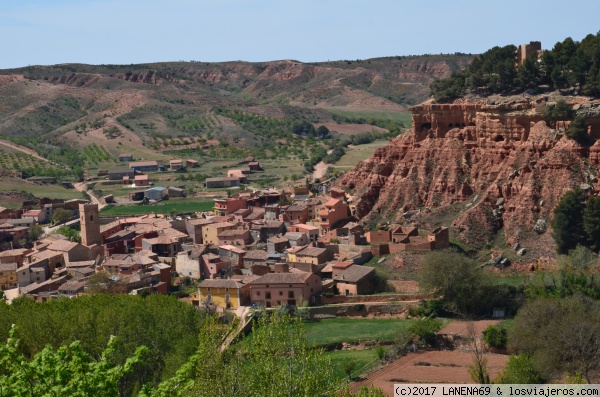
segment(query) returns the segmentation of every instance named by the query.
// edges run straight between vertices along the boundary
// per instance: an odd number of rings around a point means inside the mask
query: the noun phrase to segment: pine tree
[[[583,215],[585,206],[584,201],[584,192],[578,188],[574,190],[566,193],[561,199],[554,210],[554,219],[552,220],[553,236],[557,245],[557,249],[558,253],[567,254],[569,250],[574,249],[579,244],[586,245],[586,236],[583,227]]]
[[[600,197],[594,197],[589,198],[583,214],[583,228],[591,245],[594,250],[600,250]]]

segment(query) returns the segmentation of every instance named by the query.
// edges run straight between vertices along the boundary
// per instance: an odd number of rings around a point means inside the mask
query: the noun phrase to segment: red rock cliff
[[[553,254],[553,242],[549,232],[539,235],[533,232],[533,227],[538,219],[550,220],[555,204],[567,190],[585,183],[590,184],[592,190],[600,191],[600,184],[596,184],[600,161],[600,142],[587,149],[563,136],[562,131],[549,128],[541,118],[541,113],[548,102],[557,99],[552,97],[514,98],[497,100],[458,101],[452,104],[438,104],[426,103],[412,107],[412,130],[391,141],[389,145],[376,151],[372,157],[360,163],[337,181],[335,185],[352,189],[356,214],[367,222],[402,221],[407,210],[427,209],[416,217],[417,221],[440,224],[448,223],[464,241],[477,245],[487,244],[496,237],[496,232],[502,230],[509,242],[535,239],[537,255]],[[589,119],[591,136],[600,138],[600,103],[579,97],[564,98]],[[566,123],[558,123],[563,129]]]

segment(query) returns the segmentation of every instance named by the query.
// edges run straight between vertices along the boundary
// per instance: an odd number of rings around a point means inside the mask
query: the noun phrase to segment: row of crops
[[[86,164],[91,165],[96,165],[100,163],[111,162],[117,162],[117,160],[108,152],[104,146],[99,146],[95,144],[87,145],[83,150],[83,155],[85,159]]]
[[[28,154],[20,152],[8,152],[0,151],[0,168],[22,172],[24,178],[35,176],[44,176],[60,178],[71,174],[71,171],[58,166],[56,164],[42,160]]]

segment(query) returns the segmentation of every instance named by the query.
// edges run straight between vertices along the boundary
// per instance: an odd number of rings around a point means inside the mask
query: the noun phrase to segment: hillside
[[[435,79],[449,76],[452,71],[464,69],[473,57],[465,55],[400,57],[307,64],[294,61],[280,61],[260,63],[231,62],[225,63],[161,63],[141,65],[90,65],[70,64],[50,66],[36,66],[0,71],[0,136],[14,140],[22,139],[30,147],[34,146],[45,158],[65,147],[79,149],[94,143],[104,146],[112,156],[128,150],[138,157],[153,157],[165,150],[199,147],[207,141],[221,139],[236,146],[267,149],[273,144],[271,135],[262,128],[251,128],[228,116],[233,112],[256,114],[282,130],[282,137],[293,120],[306,120],[312,123],[356,124],[355,114],[370,114],[373,119],[390,120],[390,114],[406,111],[408,106],[419,102],[428,97],[429,83]],[[218,115],[214,110],[226,110]]]
[[[412,107],[412,131],[394,139],[388,146],[378,149],[372,157],[359,163],[335,183],[355,194],[353,201],[357,215],[373,226],[386,221],[405,221],[404,212],[423,210],[412,220],[431,226],[451,226],[455,236],[477,249],[495,244],[504,250],[518,242],[528,250],[526,258],[554,255],[554,245],[550,228],[542,233],[533,232],[536,223],[540,218],[548,224],[553,216],[552,210],[562,195],[572,188],[582,186],[594,193],[600,192],[599,175],[600,143],[582,145],[564,135],[568,121],[549,126],[542,118],[543,109],[562,98],[587,120],[591,139],[600,139],[600,101],[581,96],[570,97],[554,93],[539,96],[488,97],[457,100],[450,104],[425,103]]]

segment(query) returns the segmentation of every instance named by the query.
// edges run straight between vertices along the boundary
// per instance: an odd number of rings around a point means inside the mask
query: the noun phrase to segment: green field
[[[326,352],[325,355],[329,357],[332,361],[333,366],[334,376],[339,379],[345,379],[347,376],[344,371],[344,364],[346,360],[354,361],[356,364],[355,368],[352,373],[352,377],[357,376],[366,372],[380,361],[379,360],[375,349],[367,349],[363,350],[338,350]]]
[[[310,322],[305,324],[305,335],[309,343],[319,346],[329,345],[333,343],[348,342],[356,343],[362,341],[389,340],[395,339],[400,329],[406,328],[412,321],[403,319],[365,319],[336,318]]]
[[[346,153],[342,156],[340,160],[333,165],[333,167],[342,171],[346,171],[350,169],[355,166],[358,162],[362,161],[370,157],[374,153],[376,149],[387,146],[390,142],[387,140],[379,140],[374,142],[367,144],[349,147],[345,149]]]
[[[67,189],[59,185],[50,184],[40,185],[9,178],[2,178],[0,181],[0,192],[5,191],[23,191],[34,195],[39,198],[47,197],[61,199],[66,199],[83,198],[82,193],[74,189]],[[0,203],[0,205],[7,206],[1,203]]]
[[[195,212],[210,211],[213,207],[213,201],[182,198],[184,199],[171,199],[156,205],[140,205],[118,206],[111,207],[102,211],[102,215],[137,215],[155,213],[164,214],[168,214],[172,212]]]

